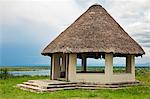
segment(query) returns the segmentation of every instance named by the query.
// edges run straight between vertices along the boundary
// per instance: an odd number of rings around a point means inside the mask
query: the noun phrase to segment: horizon
[[[15,65],[17,66],[13,65],[15,66],[0,66],[1,67],[49,67],[50,66],[51,68],[51,65],[38,65],[32,66],[33,65],[28,65],[24,66],[26,65],[20,66],[22,65]],[[150,65],[145,65],[147,66],[143,65],[135,65],[135,67],[145,67],[143,68],[147,67],[145,68],[150,68]],[[86,67],[105,67],[103,66],[93,65],[89,65]],[[116,65],[114,66],[112,67],[124,67],[125,69],[125,65]],[[78,65],[77,65],[77,67],[82,67]]]
[[[0,64],[0,67],[37,67],[40,66],[38,67],[43,66],[49,67],[50,66],[51,68],[51,64],[37,64],[31,65],[33,64],[30,64],[26,65],[15,65],[5,66],[1,66]],[[150,63],[146,63],[148,64],[135,64],[135,67],[150,67]],[[87,64],[87,66],[88,66],[91,67],[89,66],[96,67],[103,67],[106,65],[100,64]],[[113,67],[125,67],[125,64],[113,64]],[[76,66],[79,67],[82,65],[78,63]]]
[[[145,65],[150,66],[150,27],[149,29],[150,23],[150,1],[146,0],[126,0],[121,1],[115,0],[114,1],[106,0],[60,0],[62,1],[56,0],[47,1],[43,0],[36,1],[24,0],[15,0],[15,2],[11,2],[11,0],[5,1],[0,1],[0,6],[4,9],[0,9],[1,13],[2,21],[0,18],[0,23],[2,27],[2,31],[0,31],[0,66],[19,66],[26,65],[24,66],[31,65],[29,66],[36,65],[50,65],[50,57],[46,57],[41,55],[42,50],[55,38],[71,24],[83,13],[93,4],[97,3],[103,6],[108,12],[135,41],[142,46],[146,54],[141,57],[136,57],[135,64],[140,66],[141,65]],[[89,59],[88,64],[92,65],[96,64],[97,65],[104,64],[104,61]],[[114,64],[118,65],[124,63],[125,63],[124,59],[120,59],[116,58]],[[80,60],[78,60],[76,64],[81,64]]]

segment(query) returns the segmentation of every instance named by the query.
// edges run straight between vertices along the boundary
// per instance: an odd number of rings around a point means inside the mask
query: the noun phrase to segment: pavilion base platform
[[[139,85],[139,81],[129,82],[114,83],[104,84],[96,83],[92,83],[76,82],[69,82],[65,81],[51,80],[30,80],[26,82],[24,82],[21,84],[17,84],[17,87],[20,87],[21,89],[28,90],[35,92],[51,92],[61,90],[65,90],[72,89],[70,90],[77,89],[101,89],[105,88],[118,89],[125,87],[136,86],[134,85]]]

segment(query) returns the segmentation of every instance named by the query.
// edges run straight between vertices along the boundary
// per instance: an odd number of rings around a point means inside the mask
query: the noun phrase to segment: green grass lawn
[[[106,99],[150,99],[150,69],[146,68],[140,68],[136,69],[136,78],[142,82],[140,83],[144,84],[139,86],[129,87],[128,88],[113,90],[115,89],[108,89],[90,90],[83,90],[79,89],[73,90],[65,90],[48,93],[36,93],[23,90],[20,89],[14,86],[25,81],[36,79],[47,79],[50,77],[42,76],[31,76],[13,77],[9,78],[5,80],[0,80],[0,99],[67,99],[65,98],[70,99],[70,98],[77,99],[92,99],[90,98],[97,99],[101,99],[99,98]]]

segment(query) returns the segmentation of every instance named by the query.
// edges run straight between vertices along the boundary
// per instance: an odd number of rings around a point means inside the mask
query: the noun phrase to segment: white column
[[[131,73],[131,55],[127,55],[126,58],[126,73]]]
[[[65,54],[65,60],[66,64],[65,65],[66,69],[65,67],[66,71],[66,78],[68,82],[68,71],[69,59],[69,54]]]
[[[68,81],[75,81],[76,77],[76,66],[77,54],[69,54],[69,58],[68,69]]]
[[[131,55],[131,72],[133,76],[134,74],[134,80],[135,78],[135,56],[133,55]]]
[[[53,80],[57,80],[55,79],[59,78],[60,74],[60,70],[59,61],[59,54],[53,54],[52,57],[52,70],[51,68],[52,72],[51,79]]]
[[[50,79],[54,78],[52,77],[53,73],[52,75],[53,71],[52,73],[53,65],[53,54],[51,57],[51,64],[50,75]]]
[[[105,76],[108,82],[109,81],[110,81],[111,78],[113,74],[113,54],[111,53],[108,54],[107,52],[105,55]]]
[[[133,77],[133,80],[135,80],[135,56],[133,55],[128,55],[126,59],[126,73],[131,73]]]
[[[131,73],[135,75],[135,56],[133,55],[127,55],[126,60],[126,73]]]
[[[65,54],[63,54],[61,55],[62,59],[61,70],[60,69],[61,74],[60,72],[60,78],[66,78],[66,61],[65,57],[66,59]]]
[[[64,73],[65,71],[66,60],[65,57],[66,59],[65,55],[66,54],[63,54],[62,61],[62,67],[61,68]]]
[[[86,72],[87,60],[85,56],[82,56],[82,65],[81,70],[82,72]]]

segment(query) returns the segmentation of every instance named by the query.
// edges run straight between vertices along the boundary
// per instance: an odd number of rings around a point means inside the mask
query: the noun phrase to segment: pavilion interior
[[[134,82],[135,80],[135,55],[125,55],[121,54],[105,53],[80,53],[74,54],[72,53],[70,54],[56,53],[51,55],[52,58],[51,63],[52,68],[51,71],[51,79],[56,80],[64,80],[74,82],[88,82],[97,83],[95,82],[102,83],[110,83],[127,82]],[[105,61],[105,65],[102,72],[98,71],[88,71],[87,68],[87,58],[102,59],[106,60]],[[114,73],[113,70],[113,58],[116,57],[124,57],[126,61],[125,70],[125,72],[123,73]],[[80,71],[77,71],[77,59],[81,59],[81,66]]]

